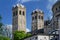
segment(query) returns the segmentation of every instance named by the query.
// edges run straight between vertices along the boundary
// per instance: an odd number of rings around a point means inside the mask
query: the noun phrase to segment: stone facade
[[[53,7],[52,7],[53,16],[49,25],[48,25],[49,28],[46,28],[45,31],[47,31],[46,33],[49,33],[49,32],[51,33],[52,31],[59,30],[59,27],[60,27],[60,1],[58,1],[53,5]],[[46,29],[48,29],[46,30]],[[50,29],[49,29],[50,28]],[[48,30],[48,31],[47,30]]]
[[[32,31],[36,31],[37,30],[45,28],[44,27],[44,16],[43,12],[39,9],[37,9],[33,11],[31,15],[32,15],[32,28],[31,26],[32,30]]]
[[[14,31],[18,30],[19,31],[25,31],[26,33],[26,9],[22,4],[18,4],[12,7],[14,8],[12,8],[13,16],[12,21],[13,19],[12,24],[12,30]]]
[[[53,18],[54,24],[52,24],[56,26],[54,27],[57,29],[59,29],[59,23],[60,11],[60,1],[58,1],[53,5],[52,9],[53,13]]]
[[[54,37],[54,35],[50,35],[44,34],[38,34],[33,36],[23,39],[26,40],[58,40],[58,36]]]
[[[50,34],[53,30],[53,19],[49,20],[44,21],[44,33],[46,34]]]
[[[59,0],[53,5],[52,10],[53,11],[54,25],[55,27],[54,28],[59,30],[59,36],[60,36],[60,0]],[[60,38],[60,37],[59,37]],[[59,40],[60,40],[60,39]]]

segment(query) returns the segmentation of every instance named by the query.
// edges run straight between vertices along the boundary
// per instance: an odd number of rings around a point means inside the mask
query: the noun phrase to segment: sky
[[[18,3],[23,4],[26,8],[26,24],[27,22],[26,26],[28,31],[32,30],[31,29],[31,14],[33,10],[37,9],[41,9],[44,13],[44,20],[47,20],[49,17],[51,20],[52,16],[53,13],[52,10],[51,11],[53,4],[58,0],[0,0],[0,14],[2,17],[2,22],[4,25],[7,24],[11,24],[12,26],[12,9],[13,5],[16,5]]]

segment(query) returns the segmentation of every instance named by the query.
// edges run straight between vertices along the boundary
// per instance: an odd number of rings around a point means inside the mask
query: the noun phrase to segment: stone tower
[[[53,13],[53,24],[54,26],[53,25],[54,30],[59,30],[59,40],[60,40],[60,0],[59,0],[53,5],[52,9]]]
[[[12,23],[13,27],[12,28],[13,31],[19,30],[17,31],[25,31],[26,33],[26,7],[25,9],[24,5],[20,4],[16,4],[18,5],[14,5],[12,9],[13,14],[12,12],[13,15],[12,20],[13,20]]]
[[[32,28],[31,26],[32,31],[34,31],[39,30],[44,28],[44,16],[43,12],[39,9],[37,9],[33,11],[31,15],[32,15]],[[33,32],[33,34],[34,34],[34,33]]]
[[[60,25],[59,21],[60,23],[60,1],[59,0],[53,5],[52,9],[53,13],[53,19],[54,23],[53,24],[55,28],[53,29],[58,29]]]

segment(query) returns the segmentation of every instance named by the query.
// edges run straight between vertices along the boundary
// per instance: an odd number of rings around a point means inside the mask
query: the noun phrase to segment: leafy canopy
[[[2,25],[3,25],[1,20],[2,20],[1,14],[0,16],[0,34],[2,34]]]
[[[23,31],[15,31],[14,34],[14,40],[22,40],[20,39],[24,40],[23,39],[30,36],[32,34],[28,34]]]
[[[11,40],[9,38],[2,36],[0,36],[0,40]]]

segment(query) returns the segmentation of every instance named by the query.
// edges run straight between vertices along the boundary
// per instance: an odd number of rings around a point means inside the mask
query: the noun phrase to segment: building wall
[[[60,1],[57,1],[53,6],[52,8],[54,19],[57,19],[55,20],[56,22],[54,23],[58,25],[54,25],[57,27],[55,28],[59,30],[59,40],[60,40]]]
[[[29,37],[23,40],[49,40],[53,38],[53,36],[45,35],[35,35],[31,37]]]
[[[12,23],[13,21],[12,26],[13,24],[13,29],[11,30],[16,31],[16,30],[21,31],[25,31],[26,33],[26,8],[22,6],[24,5],[21,4],[20,4],[16,5],[16,6],[12,8],[13,16],[12,21],[13,19]]]
[[[60,40],[60,17],[58,20],[59,32],[59,40]]]
[[[60,34],[59,35],[59,40],[60,40]],[[60,29],[59,32],[60,33]]]
[[[56,13],[58,9],[59,11],[60,7],[59,9],[60,5],[58,4],[54,6],[52,10],[53,10],[54,16]]]
[[[24,7],[23,9],[19,8],[19,11],[20,9],[22,13],[23,12],[23,10],[25,15],[22,14],[20,16],[18,12],[18,30],[22,30],[26,32],[26,9]]]
[[[44,28],[44,32],[45,34],[49,34],[53,31],[51,27],[50,29],[51,25],[50,27],[48,26]]]
[[[58,21],[60,14],[60,3],[58,3],[58,0],[52,9],[53,13],[53,18],[54,24],[56,29],[59,29],[58,25]]]
[[[44,27],[44,16],[43,11],[42,13],[40,9],[37,9],[33,11],[32,14],[32,28],[31,26],[32,30],[32,31],[39,30],[39,29],[43,29]]]
[[[41,29],[45,28],[44,27],[44,14],[42,13],[40,14],[38,14],[38,20],[37,18],[38,23],[37,21],[38,26],[38,30]],[[41,18],[42,16],[43,18],[42,20]],[[39,18],[40,15],[40,19]]]
[[[33,36],[25,39],[23,40],[39,40],[35,38],[37,38],[37,36]]]
[[[38,35],[38,40],[49,40],[49,36],[45,36],[41,35],[42,36]]]

